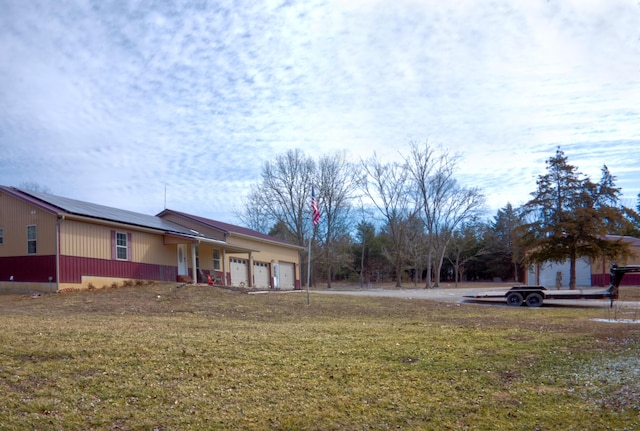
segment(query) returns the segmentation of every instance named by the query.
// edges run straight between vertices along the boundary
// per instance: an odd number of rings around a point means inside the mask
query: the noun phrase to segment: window
[[[0,244],[1,246],[4,242],[4,229],[2,228],[0,228]]]
[[[36,225],[31,225],[27,226],[27,238],[28,254],[36,254],[37,250],[37,229]]]
[[[220,260],[220,255],[219,250],[215,249],[213,251],[213,266],[214,270],[219,270],[221,269]]]
[[[127,243],[127,233],[116,232],[116,259],[121,260],[128,260],[127,251],[128,250]]]

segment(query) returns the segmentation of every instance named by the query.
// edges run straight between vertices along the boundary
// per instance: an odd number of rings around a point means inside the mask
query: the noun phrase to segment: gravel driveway
[[[462,301],[465,294],[478,291],[478,288],[457,288],[409,289],[390,289],[372,288],[370,289],[338,290],[331,289],[321,290],[314,290],[314,293],[329,294],[337,294],[357,296],[364,296],[387,297],[409,299],[424,299],[445,302],[452,302],[456,303]]]
[[[463,298],[466,294],[491,290],[508,290],[508,288],[497,287],[497,288],[478,287],[474,288],[437,288],[427,289],[423,288],[403,289],[366,288],[358,289],[323,289],[313,290],[314,293],[339,295],[386,297],[405,299],[418,299],[429,300],[452,303],[469,303],[506,306],[506,301],[500,298],[494,299],[477,299]],[[543,306],[553,305],[564,306],[598,308],[608,308],[610,304],[609,299],[603,299],[555,300],[544,301]],[[616,305],[639,309],[640,307],[640,302],[626,301],[617,301]]]

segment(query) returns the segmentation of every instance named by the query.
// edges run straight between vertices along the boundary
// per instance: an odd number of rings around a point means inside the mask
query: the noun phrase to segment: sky
[[[635,207],[640,189],[640,2],[636,0],[329,0],[281,1],[0,0],[0,184],[12,186],[35,182],[56,195],[153,215],[166,207],[231,223],[240,223],[236,215],[251,187],[259,182],[263,164],[296,147],[314,158],[344,150],[354,163],[376,154],[385,161],[401,160],[412,142],[428,143],[460,155],[457,177],[464,186],[480,188],[486,197],[488,216],[509,203],[517,206],[530,199],[538,176],[546,172],[545,162],[559,147],[579,170],[596,182],[605,163],[621,187],[623,204]]]

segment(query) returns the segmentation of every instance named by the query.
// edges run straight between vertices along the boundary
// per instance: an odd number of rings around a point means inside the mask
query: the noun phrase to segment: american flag
[[[317,201],[315,197],[315,193],[313,187],[312,190],[311,204],[312,214],[312,220],[314,225],[318,225],[320,218],[321,215],[319,210]]]

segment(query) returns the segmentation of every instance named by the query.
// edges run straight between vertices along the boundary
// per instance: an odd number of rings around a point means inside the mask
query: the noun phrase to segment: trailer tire
[[[537,293],[530,293],[526,298],[526,302],[527,306],[532,307],[539,307],[541,306],[543,302],[543,298],[541,294]]]
[[[523,302],[523,295],[517,292],[511,292],[507,294],[506,299],[508,305],[511,306],[521,306]]]

